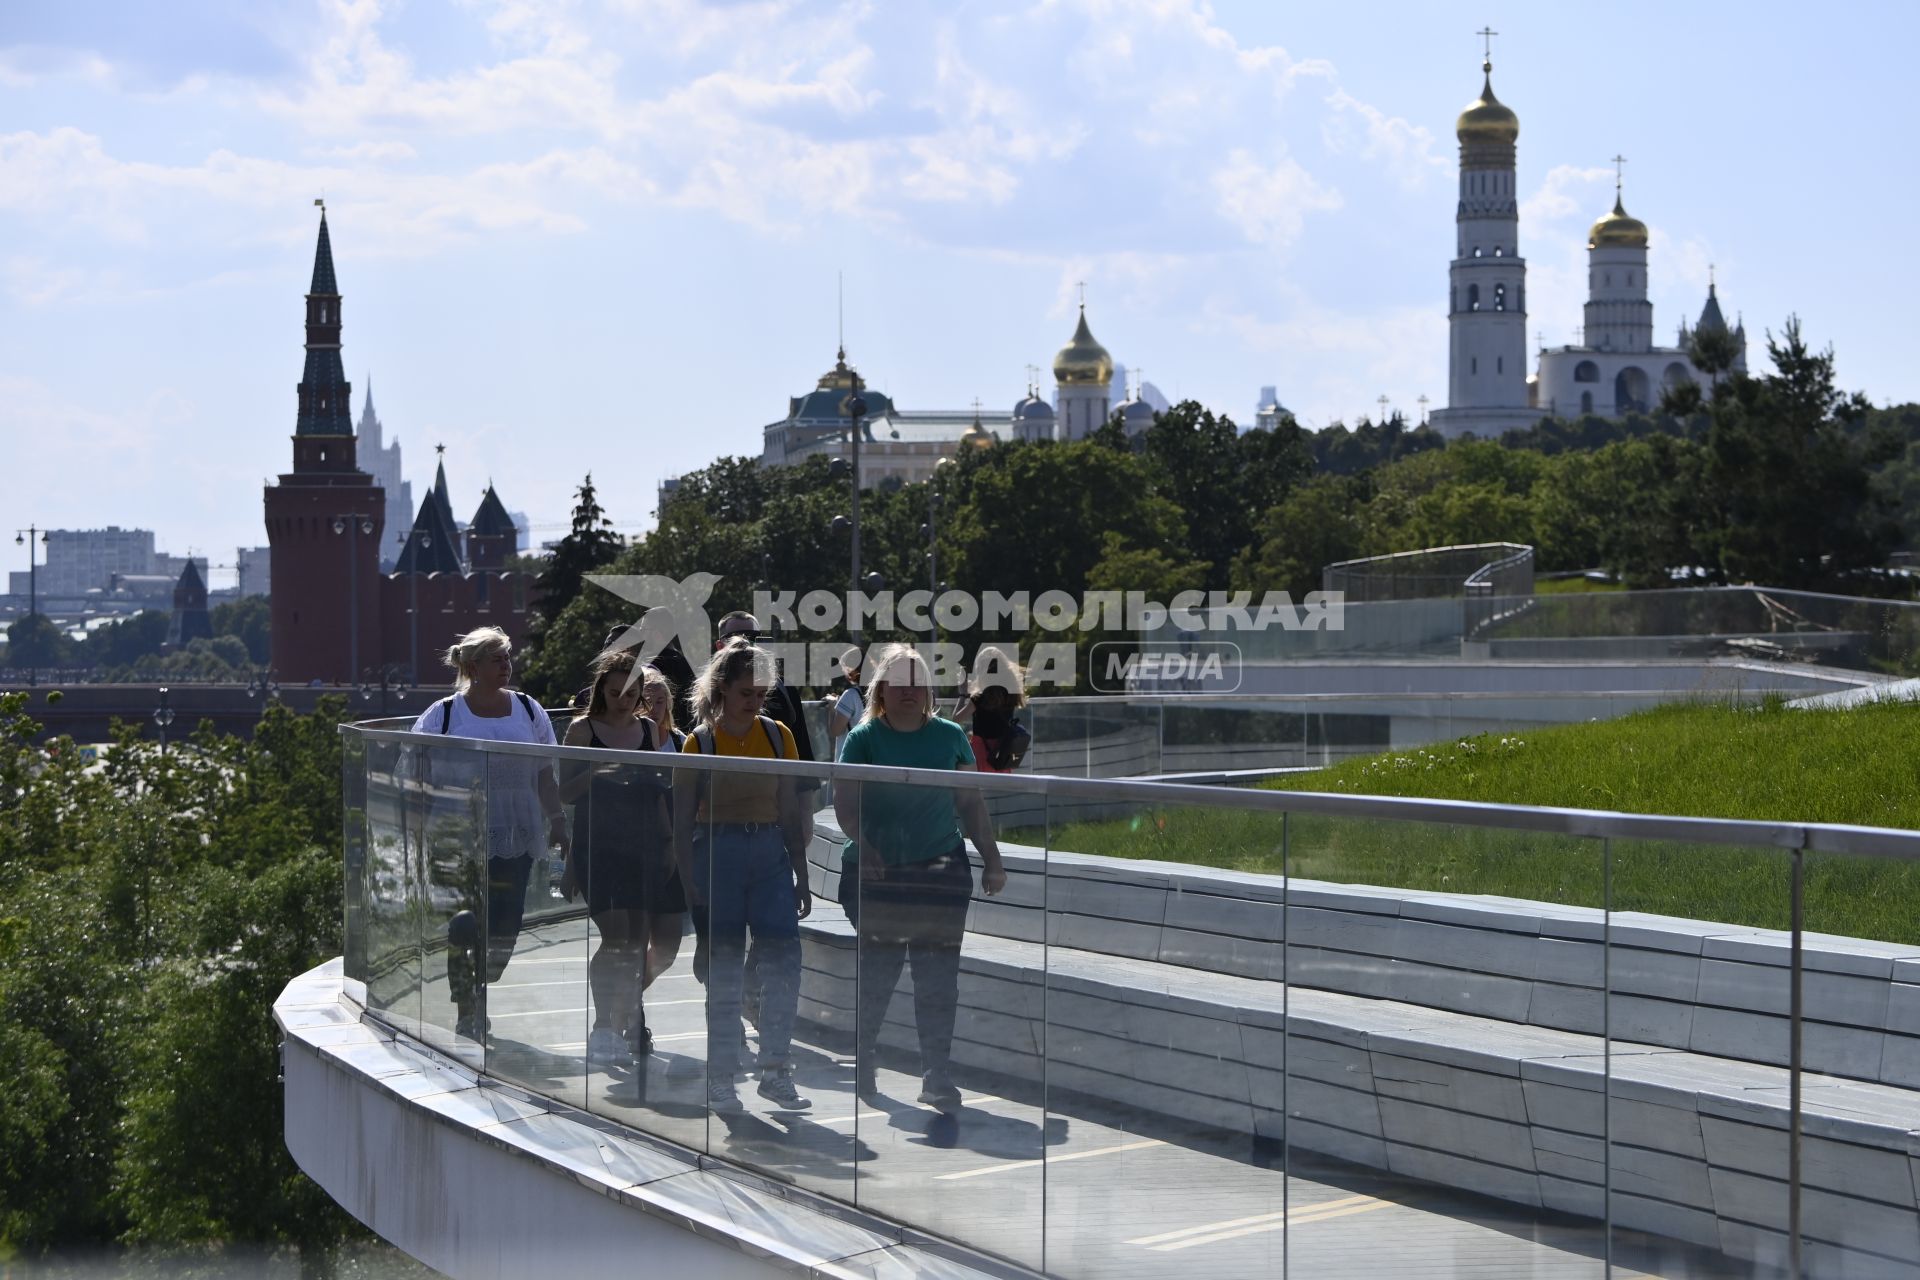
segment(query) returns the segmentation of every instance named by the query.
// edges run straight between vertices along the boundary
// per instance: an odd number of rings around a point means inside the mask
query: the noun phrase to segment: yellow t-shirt
[[[779,821],[778,796],[779,778],[770,775],[735,773],[708,774],[705,795],[696,816],[699,820],[729,823],[771,823]],[[711,725],[717,756],[775,759],[772,744],[758,719],[743,739],[730,734],[717,723]],[[787,725],[768,719],[781,736],[781,759],[798,759],[796,741]],[[698,733],[688,733],[682,748],[683,752],[701,754]]]

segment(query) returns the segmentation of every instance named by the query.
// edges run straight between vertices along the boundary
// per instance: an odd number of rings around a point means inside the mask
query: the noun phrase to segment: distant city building
[[[963,447],[979,447],[1012,437],[1012,415],[976,410],[905,410],[896,405],[888,394],[863,384],[860,393],[868,409],[861,421],[860,463],[862,488],[885,482],[916,483],[929,479],[940,461],[953,456]],[[813,456],[852,457],[849,436],[850,419],[845,412],[856,372],[847,365],[843,348],[834,366],[823,374],[812,391],[790,398],[788,415],[763,427],[763,465],[793,465]],[[662,506],[679,482],[662,482],[660,494]]]
[[[1119,412],[1130,435],[1137,438],[1170,403],[1154,384],[1135,378],[1131,395],[1119,405],[1111,399],[1116,370],[1124,371],[1091,333],[1083,303],[1074,334],[1054,358],[1055,400],[1049,404],[1030,380],[1026,395],[1005,412],[975,409],[916,410],[903,408],[889,395],[862,381],[861,396],[867,405],[860,441],[861,482],[866,488],[882,482],[917,483],[930,479],[939,463],[969,448],[986,447],[1000,441],[1082,440]],[[787,415],[763,427],[762,464],[773,466],[793,465],[809,457],[850,458],[849,420],[845,410],[856,376],[840,350],[835,365],[821,376],[813,390],[790,398]],[[662,510],[684,478],[661,480],[657,499]]]
[[[156,552],[149,573],[172,581],[177,581],[190,562],[197,568],[204,583],[209,578],[211,566],[209,557],[203,555],[195,556],[177,556],[164,552]]]
[[[1125,432],[1130,440],[1138,441],[1152,425],[1157,415],[1152,403],[1144,398],[1140,388],[1136,387],[1133,393],[1115,407],[1114,413],[1118,417]]]
[[[1164,414],[1170,410],[1171,402],[1155,384],[1144,379],[1138,370],[1131,370],[1126,365],[1116,362],[1114,366],[1113,383],[1124,390],[1130,386],[1133,390],[1133,395],[1150,406],[1155,413]]]
[[[110,526],[100,530],[46,530],[42,558],[31,585],[44,599],[81,598],[89,592],[109,590],[116,574],[157,574],[154,532]],[[9,593],[24,598],[30,593],[29,572],[9,572]]]
[[[1518,116],[1493,94],[1488,59],[1482,93],[1455,121],[1460,150],[1459,198],[1456,214],[1456,255],[1450,267],[1449,404],[1431,415],[1432,425],[1450,437],[1469,432],[1485,436],[1531,425],[1543,416],[1618,415],[1651,410],[1663,387],[1705,380],[1687,355],[1692,334],[1682,324],[1676,347],[1654,346],[1652,308],[1648,295],[1646,224],[1626,213],[1618,184],[1613,209],[1594,223],[1589,234],[1589,294],[1579,343],[1537,351],[1535,375],[1528,377],[1524,258],[1519,254],[1516,173]],[[1726,328],[1713,285],[1697,328]],[[1745,370],[1745,333],[1741,325],[1731,331],[1737,346],[1736,369]]]
[[[357,459],[360,466],[385,493],[385,528],[396,533],[381,548],[380,562],[383,570],[391,570],[398,557],[399,531],[407,529],[413,508],[411,483],[403,478],[401,448],[397,436],[391,444],[383,444],[383,426],[375,411],[370,377],[357,430]]]
[[[379,572],[389,504],[387,492],[356,464],[357,441],[349,415],[350,393],[341,358],[341,295],[337,286],[328,225],[322,211],[312,281],[306,300],[306,363],[299,389],[292,470],[265,488],[264,501],[270,548],[273,665],[282,681],[352,683],[397,668],[417,681],[440,682],[447,678],[433,657],[459,634],[491,623],[517,640],[525,636],[534,586],[532,575],[485,569],[467,573],[442,466],[433,487],[423,498],[390,575]],[[518,540],[495,530],[480,541],[489,559]],[[483,500],[490,527],[498,524]]]
[[[241,597],[269,595],[271,590],[271,549],[267,547],[236,548],[236,594]]]
[[[1253,429],[1273,431],[1277,429],[1282,418],[1291,412],[1277,399],[1277,386],[1269,385],[1261,387],[1253,418]]]

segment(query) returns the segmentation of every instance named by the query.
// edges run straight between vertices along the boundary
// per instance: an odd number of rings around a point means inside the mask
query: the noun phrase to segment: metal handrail
[[[1797,850],[1902,861],[1920,861],[1920,832],[1842,824],[1774,822],[1434,799],[1215,787],[1196,784],[1024,774],[991,774],[872,765],[707,756],[693,753],[672,756],[674,770],[768,774],[840,781],[942,786],[955,790],[1278,813],[1288,812],[1346,818],[1435,823],[1589,838],[1637,839]],[[624,763],[662,768],[661,752],[498,742],[342,724],[340,732],[399,746],[449,748],[599,764]]]

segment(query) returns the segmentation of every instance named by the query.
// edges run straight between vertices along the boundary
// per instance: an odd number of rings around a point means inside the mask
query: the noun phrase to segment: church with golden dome
[[[1117,416],[1129,437],[1139,437],[1169,405],[1152,384],[1134,377],[1131,394],[1117,404],[1113,399],[1115,378],[1126,388],[1127,372],[1092,334],[1082,301],[1075,331],[1051,362],[1056,391],[1052,404],[1040,396],[1040,386],[1030,381],[1025,396],[1008,411],[983,410],[977,403],[971,410],[907,409],[863,379],[859,390],[866,407],[861,421],[860,464],[863,485],[923,482],[931,477],[937,464],[965,450],[989,447],[1001,441],[1082,440]],[[813,390],[790,398],[787,415],[763,427],[762,463],[771,466],[791,465],[814,455],[851,458],[847,405],[856,379],[842,348],[834,366],[821,376]]]
[[[1726,326],[1713,286],[1695,330],[1681,324],[1675,347],[1655,346],[1647,267],[1648,228],[1625,210],[1618,179],[1614,207],[1593,224],[1588,235],[1589,293],[1578,343],[1535,350],[1531,376],[1528,366],[1525,260],[1520,253],[1516,171],[1519,116],[1493,93],[1490,56],[1483,64],[1483,91],[1456,119],[1460,151],[1460,189],[1456,215],[1456,252],[1450,267],[1448,406],[1433,413],[1432,424],[1449,437],[1472,433],[1484,437],[1527,427],[1545,416],[1620,415],[1651,410],[1664,387],[1707,380],[1687,355],[1694,331]],[[1744,326],[1735,326],[1736,370],[1746,370]]]

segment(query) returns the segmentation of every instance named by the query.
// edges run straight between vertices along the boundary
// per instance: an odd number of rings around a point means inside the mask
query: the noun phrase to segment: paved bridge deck
[[[1523,1209],[1299,1152],[1255,1148],[1246,1137],[1173,1121],[1146,1126],[1138,1113],[1045,1089],[1038,1080],[966,1081],[961,1115],[944,1119],[916,1103],[917,1078],[882,1067],[879,1099],[863,1104],[853,1097],[851,1061],[819,1043],[795,1045],[796,1082],[815,1105],[809,1113],[779,1113],[742,1083],[743,1115],[715,1118],[706,1114],[703,991],[691,975],[687,954],[649,991],[649,1020],[657,1041],[643,1090],[632,1071],[586,1067],[583,1056],[590,1019],[585,984],[591,926],[573,919],[531,929],[489,1000],[493,1028],[488,1073],[626,1124],[1057,1275],[1109,1277],[1279,1275],[1286,1266],[1311,1276],[1605,1276],[1606,1232],[1599,1223]],[[1752,1266],[1665,1240],[1615,1230],[1613,1276],[1753,1275]]]

